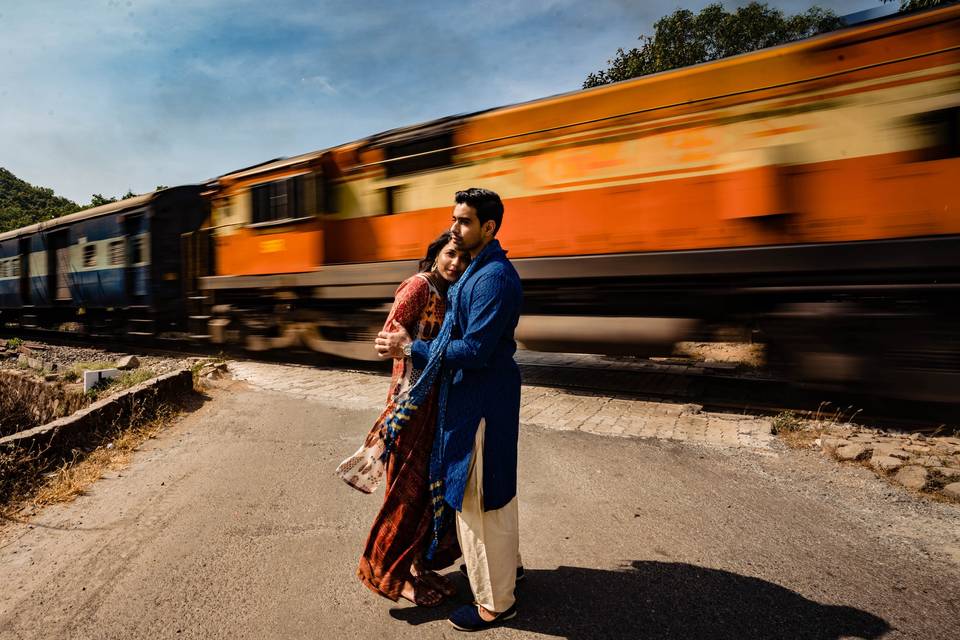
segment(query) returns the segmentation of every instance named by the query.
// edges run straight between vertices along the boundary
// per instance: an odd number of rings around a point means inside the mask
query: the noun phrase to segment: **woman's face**
[[[441,277],[452,283],[456,281],[465,270],[469,262],[469,257],[467,253],[458,249],[452,239],[441,250],[436,258],[437,269]]]

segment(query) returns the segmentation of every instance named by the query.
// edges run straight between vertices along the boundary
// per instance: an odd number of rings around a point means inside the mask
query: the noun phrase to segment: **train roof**
[[[134,209],[145,206],[164,193],[189,187],[198,188],[193,185],[185,185],[156,191],[95,207],[86,209],[70,214],[9,231],[0,234],[0,241],[7,240],[61,227],[80,221]]]

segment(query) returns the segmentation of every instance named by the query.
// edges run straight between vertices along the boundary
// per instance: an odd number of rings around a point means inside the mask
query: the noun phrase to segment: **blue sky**
[[[652,22],[680,7],[697,10],[707,3],[651,0],[494,0],[475,2],[288,0],[0,0],[0,164],[20,177],[84,204],[93,192],[111,195],[201,181],[264,160],[331,146],[394,127],[578,89],[587,74],[603,67],[618,47],[634,47],[638,34],[651,32]],[[818,3],[843,14],[880,5],[876,0],[838,0]],[[770,1],[787,12],[804,11],[812,2]]]

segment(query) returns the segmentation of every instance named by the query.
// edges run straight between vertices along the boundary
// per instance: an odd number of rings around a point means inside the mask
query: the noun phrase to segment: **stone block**
[[[909,489],[917,491],[922,490],[926,485],[929,477],[928,470],[924,467],[917,465],[908,465],[899,469],[894,477],[896,482]]]
[[[944,495],[950,498],[960,501],[960,482],[955,482],[945,486],[941,491]]]
[[[871,466],[878,471],[887,472],[891,472],[896,470],[903,466],[904,462],[901,459],[890,456],[883,455],[879,456],[874,455],[870,461]]]
[[[119,359],[116,365],[116,368],[122,370],[130,370],[138,368],[141,365],[137,357],[133,355],[129,355],[123,357]]]
[[[865,458],[872,450],[863,444],[857,443],[849,443],[837,447],[835,455],[838,460],[845,461],[853,461]]]
[[[88,392],[95,386],[102,381],[111,379],[119,376],[122,373],[117,369],[103,369],[105,370],[89,371],[84,371],[83,378],[83,385],[84,393]]]

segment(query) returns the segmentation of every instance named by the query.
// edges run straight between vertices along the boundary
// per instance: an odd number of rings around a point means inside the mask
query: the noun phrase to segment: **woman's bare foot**
[[[401,593],[401,597],[418,606],[429,607],[435,607],[442,603],[444,599],[444,595],[439,591],[431,587],[422,581],[418,580],[414,582],[405,581]]]
[[[439,592],[446,597],[454,597],[457,593],[457,589],[453,582],[444,576],[432,571],[427,571],[422,573],[418,576],[418,580],[424,582],[431,588]]]

